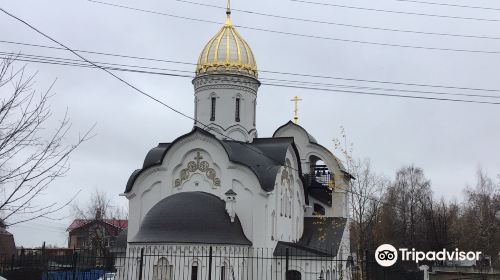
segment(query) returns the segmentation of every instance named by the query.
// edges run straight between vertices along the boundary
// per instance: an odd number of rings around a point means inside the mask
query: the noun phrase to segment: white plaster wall
[[[161,166],[151,168],[138,177],[131,191],[128,195],[130,211],[129,226],[129,242],[137,233],[143,218],[154,205],[163,199],[173,194],[180,192],[200,191],[214,194],[224,200],[226,190],[233,189],[237,194],[235,211],[239,218],[246,237],[252,242],[254,247],[274,248],[276,241],[296,241],[302,236],[305,203],[302,183],[297,172],[299,161],[291,147],[287,152],[286,161],[289,167],[282,167],[279,171],[275,180],[275,190],[269,193],[263,191],[255,174],[243,166],[231,163],[223,147],[215,139],[196,133],[180,141],[170,148]],[[174,181],[180,177],[181,170],[187,166],[190,161],[194,161],[198,153],[215,171],[220,181],[220,186],[217,186],[201,172],[195,172],[186,180],[184,180],[177,188]],[[285,192],[290,200],[285,201],[283,207],[289,210],[281,216],[281,197]],[[275,230],[274,240],[271,239],[273,226]],[[273,221],[272,214],[273,210],[277,215]]]
[[[286,156],[287,167],[280,167],[276,181],[275,188],[269,200],[273,202],[273,208],[269,211],[268,218],[269,228],[275,228],[275,234],[273,237],[272,247],[274,247],[277,241],[293,242],[298,240],[302,237],[303,227],[305,202],[305,198],[302,183],[297,172],[299,160],[290,146]],[[272,214],[273,210],[275,213],[275,218],[273,221]],[[268,237],[272,236],[271,230]]]
[[[251,142],[254,137],[256,137],[255,122],[257,89],[247,86],[248,83],[258,84],[256,80],[250,78],[244,77],[235,78],[230,76],[226,77],[223,75],[213,75],[195,79],[195,119],[201,123],[196,124],[202,128],[206,125],[211,128],[219,132],[228,137],[224,137],[218,133],[214,133],[218,138],[223,139],[225,138],[240,141]],[[212,97],[216,98],[215,120],[211,121]],[[240,98],[240,121],[236,122],[236,99]],[[202,81],[209,85],[200,86],[197,84]],[[222,78],[232,79],[229,81],[221,81]]]
[[[266,219],[270,219],[266,213],[266,205],[273,207],[268,200],[269,195],[263,191],[255,174],[244,166],[230,162],[224,149],[217,140],[200,133],[195,133],[180,141],[170,148],[161,166],[150,168],[138,177],[131,191],[127,196],[130,208],[128,236],[129,242],[137,233],[143,218],[154,205],[163,199],[173,194],[181,192],[200,191],[213,194],[225,200],[225,192],[232,188],[237,194],[235,211],[240,220],[245,236],[257,247],[266,247],[269,242],[265,236],[268,229]],[[216,175],[220,180],[220,186],[216,186],[203,172],[198,171],[193,174],[179,186],[175,187],[175,180],[179,178],[181,170],[187,166],[190,161],[194,161],[199,152],[203,159],[216,171]]]
[[[326,205],[321,203],[320,204],[325,207],[326,217],[348,217],[348,203],[345,190],[348,186],[346,176],[341,170],[337,159],[329,150],[318,144],[311,143],[307,132],[300,126],[292,124],[287,124],[276,131],[273,137],[293,137],[301,159],[302,169],[303,173],[310,173],[310,161],[311,157],[316,157],[322,160],[331,172],[336,175],[334,177],[336,189],[332,195],[332,208]],[[312,210],[310,207],[306,212],[306,216],[312,216]],[[311,201],[315,201],[313,197],[309,197],[309,205],[312,206]]]
[[[171,268],[171,279],[191,279],[191,267],[195,262],[198,267],[198,279],[206,279],[209,271],[209,245],[195,246],[186,244],[168,245],[160,244],[140,245],[129,245],[128,253],[129,257],[123,269],[125,273],[117,275],[119,280],[132,279],[134,275],[139,275],[139,257],[142,248],[144,252],[142,274],[142,280],[153,280],[154,267],[161,259],[166,260]],[[228,277],[224,280],[246,280],[285,279],[286,264],[285,257],[273,257],[273,250],[254,249],[242,246],[228,246],[212,245],[212,279],[221,279],[220,274],[223,265]],[[295,270],[300,272],[303,280],[318,280],[323,270],[323,279],[327,279],[326,274],[328,270],[331,274],[331,279],[336,279],[350,280],[349,275],[345,269],[346,265],[345,261],[330,257],[295,257],[291,256],[288,263],[289,270]],[[340,270],[344,270],[341,279]]]

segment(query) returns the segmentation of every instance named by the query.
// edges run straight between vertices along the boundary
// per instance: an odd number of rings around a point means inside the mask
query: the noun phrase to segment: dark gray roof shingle
[[[225,209],[225,202],[218,197],[214,195],[202,192],[182,192],[170,196],[160,201],[147,213],[137,234],[133,239],[131,243],[183,243],[214,244],[251,245],[251,243],[244,234],[238,217],[232,222]]]
[[[163,143],[149,151],[144,161],[143,168],[135,170],[130,176],[126,186],[125,193],[130,192],[138,176],[145,170],[151,167],[160,165],[168,151],[178,141],[198,132],[215,139],[222,144],[232,162],[241,164],[251,169],[257,177],[263,190],[271,192],[274,188],[276,177],[280,167],[285,165],[286,154],[290,145],[299,156],[297,150],[294,144],[293,138],[284,137],[282,138],[257,138],[251,143],[224,140],[224,141],[219,140],[212,134],[200,128],[196,127],[191,132],[180,137],[171,143]],[[299,164],[299,171],[301,167]]]
[[[306,217],[304,220],[304,231],[301,239],[297,243],[283,242],[278,242],[274,252],[274,256],[285,256],[287,247],[289,250],[290,256],[312,256],[316,255],[323,256],[329,256],[333,257],[337,255],[347,222],[347,218],[333,217]]]

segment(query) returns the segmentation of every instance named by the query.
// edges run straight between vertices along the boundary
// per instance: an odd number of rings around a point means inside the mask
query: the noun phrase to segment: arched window
[[[211,98],[211,114],[210,121],[215,121],[216,109],[216,98],[217,97],[213,96]]]
[[[225,261],[222,266],[220,268],[220,280],[228,280],[229,278],[229,270],[228,272],[229,267],[227,263]]]
[[[156,280],[171,280],[172,278],[172,266],[171,266],[166,258],[160,258],[157,263],[153,268],[153,279]]]
[[[284,216],[287,217],[288,217],[288,196],[286,191],[285,191],[283,203],[284,203]]]
[[[299,240],[301,236],[300,235],[300,226],[299,228],[300,222],[299,217],[297,217],[296,220],[296,227],[295,225],[296,231],[296,240]]]
[[[281,197],[280,202],[280,209],[281,207],[280,212],[280,216],[283,216],[284,208],[283,197]]]
[[[275,211],[272,212],[271,221],[271,240],[275,240],[276,232],[275,233],[276,229],[276,226],[275,222],[276,216]]]
[[[235,120],[236,122],[240,122],[240,98],[236,98],[235,105]]]
[[[196,261],[192,263],[191,270],[191,280],[197,280],[198,278],[199,269],[198,268],[198,262]]]
[[[256,100],[254,100],[253,104],[254,108],[253,113],[253,126],[257,125],[256,124]]]
[[[286,272],[286,279],[289,280],[301,280],[301,273],[299,271],[295,270],[290,270]]]

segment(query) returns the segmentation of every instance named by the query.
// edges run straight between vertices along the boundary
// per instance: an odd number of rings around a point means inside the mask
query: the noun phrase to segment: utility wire
[[[137,92],[156,102],[181,115],[185,117],[194,120],[196,123],[196,120],[188,115],[176,109],[138,88],[115,74],[109,70],[102,67],[94,63],[70,48],[65,45],[54,39],[50,36],[44,33],[32,25],[18,17],[8,12],[4,9],[0,7],[0,11],[1,11],[10,17],[22,23],[39,34],[60,46],[73,54],[81,59],[85,62],[91,65],[104,71],[122,83],[133,89]]]
[[[429,32],[413,30],[395,29],[378,27],[359,25],[336,22],[316,20],[315,19],[301,18],[278,15],[253,11],[248,10],[236,9],[232,7],[231,10],[249,14],[289,20],[303,22],[308,22],[313,23],[339,26],[353,28],[373,30],[416,34],[423,35],[443,36],[456,37],[466,38],[485,39],[500,40],[500,37],[495,37],[480,35],[455,34],[449,33]],[[185,0],[176,0],[176,1],[189,4],[220,9],[226,10],[226,7],[196,2]]]
[[[196,123],[200,123],[206,127],[203,123],[185,114],[174,108],[139,89],[110,71],[98,65],[87,59],[65,45],[54,39],[50,36],[44,33],[30,24],[16,16],[8,12],[4,9],[0,7],[0,11],[11,17],[16,20],[22,23],[39,34],[53,42],[59,45],[91,65],[104,71],[113,77],[126,85],[142,95],[152,100],[185,117],[192,120]],[[221,133],[213,130],[213,132],[221,135],[232,140],[246,148],[263,156],[269,159],[276,164],[280,166],[285,167],[278,163],[271,157],[254,148]],[[381,199],[377,199],[369,196],[364,196],[368,198],[379,202],[379,203],[391,206],[391,204],[384,202],[383,203]],[[362,195],[355,192],[350,189],[342,189],[346,192],[351,193],[358,195]],[[299,170],[295,168],[288,167],[296,171],[301,175]],[[396,207],[394,204],[392,207]]]
[[[362,7],[342,5],[329,3],[309,1],[310,0],[291,0],[289,1],[308,4],[326,6],[336,7],[343,8],[361,10],[378,12],[387,13],[392,13],[409,15],[430,17],[443,18],[455,19],[466,20],[484,21],[491,22],[499,22],[500,19],[479,18],[473,17],[464,17],[456,16],[440,15],[434,14],[420,13],[400,11],[380,9]]]
[[[160,100],[145,92],[141,90],[127,81],[118,76],[109,70],[89,60],[75,51],[50,36],[46,34],[27,22],[20,18],[10,13],[4,9],[0,7],[0,11],[1,11],[10,17],[20,22],[39,34],[46,38],[70,52],[92,66],[100,69],[127,86],[131,88],[136,92],[144,96],[153,101],[158,103],[172,111],[184,117],[194,121],[195,124],[200,124],[204,126],[204,128],[208,128],[208,126],[202,122],[182,112]],[[277,165],[282,166],[282,165],[278,163],[272,158],[253,147],[245,144],[233,138],[215,130],[210,130],[215,133],[220,135],[225,138],[232,140],[246,148],[252,151],[260,154],[269,159]]]
[[[423,50],[442,51],[462,53],[491,54],[500,54],[500,51],[477,50],[469,49],[442,48],[438,47],[430,47],[413,45],[397,44],[369,41],[357,40],[313,35],[298,33],[276,30],[232,24],[233,26],[244,29],[271,33],[283,35],[293,36],[316,39],[349,43],[381,46]],[[223,23],[216,21],[194,18],[182,16],[160,12],[148,10],[127,6],[92,0],[87,0],[90,2],[109,6],[119,8],[165,16],[175,18],[186,20],[222,25]]]
[[[287,83],[283,83],[261,82],[262,85],[277,87],[281,87],[299,89],[303,89],[317,91],[333,92],[360,95],[366,95],[386,97],[406,98],[423,100],[446,101],[453,102],[474,103],[481,104],[500,105],[500,102],[485,101],[447,98],[443,98],[423,96],[419,96],[400,94],[392,94],[376,92],[371,92],[350,90],[326,88],[317,87],[301,85],[296,85]],[[21,58],[18,61],[46,63],[71,66],[90,67],[94,67],[109,71],[122,71],[149,74],[163,75],[170,76],[188,78],[195,78],[191,75],[187,75],[159,72],[155,72],[143,70],[125,69],[127,68],[101,66],[94,62],[90,66],[74,64],[70,62],[60,62],[60,63],[48,60],[41,60]],[[191,119],[202,124],[207,128],[208,126],[188,116]],[[487,98],[492,98],[492,96],[483,96]]]
[[[288,72],[265,70],[259,69],[259,72],[281,75],[301,77],[326,79],[359,82],[373,83],[395,85],[424,87],[448,89],[466,90],[490,92],[500,92],[500,89],[463,87],[448,85],[428,84],[416,83],[396,82],[376,80],[366,79],[360,79],[349,77],[330,76]],[[104,56],[108,56],[133,59],[149,61],[170,63],[188,65],[196,66],[198,64],[188,62],[169,60],[154,58],[143,57],[126,55],[92,51],[75,49],[74,51],[83,53],[103,55]],[[63,48],[44,45],[10,41],[0,40],[0,43],[12,44],[26,46],[51,49],[66,50]]]
[[[446,6],[463,8],[478,9],[489,10],[500,11],[500,8],[496,8],[479,6],[462,5],[456,4],[443,3],[429,2],[425,1],[409,0],[395,0],[393,1],[405,2],[433,5]]]
[[[389,88],[382,88],[359,86],[340,84],[322,83],[303,81],[268,78],[259,78],[259,80],[264,82],[269,81],[269,83],[285,83],[288,85],[298,85],[319,86],[331,88],[331,87],[381,91],[392,92],[421,93],[426,94],[459,96],[487,98],[493,98],[500,99],[500,95],[485,95],[475,94],[457,93],[445,92],[427,91],[413,90]],[[42,56],[29,54],[9,52],[0,52],[0,55],[11,56],[15,55],[18,59],[24,59],[23,61],[27,62],[52,63],[61,65],[74,66],[89,67],[89,64],[78,64],[81,60],[63,58],[47,56]],[[174,74],[169,73],[164,75],[191,78],[195,78],[192,75],[193,71],[186,70],[167,68],[152,67],[126,64],[120,64],[96,61],[92,61],[110,70],[117,70],[119,69],[113,66],[128,67],[152,70],[168,71],[172,72],[187,73],[186,75]]]

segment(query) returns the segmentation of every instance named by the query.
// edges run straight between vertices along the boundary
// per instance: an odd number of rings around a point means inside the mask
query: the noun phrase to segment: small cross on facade
[[[200,152],[197,152],[197,154],[194,159],[196,160],[198,165],[199,165],[200,161],[204,158],[202,157]]]
[[[296,96],[290,100],[294,102],[294,123],[297,124],[298,122],[298,102],[303,100],[298,98],[300,97]]]

